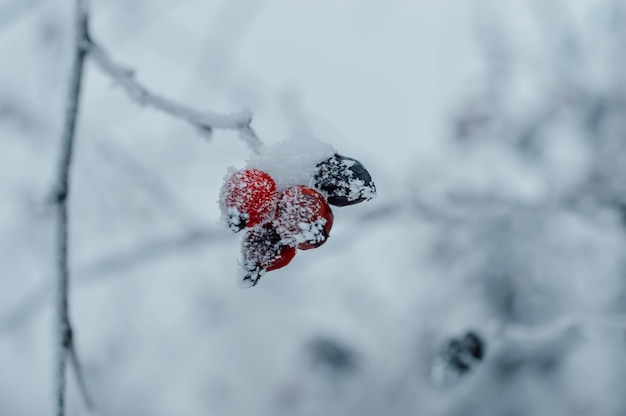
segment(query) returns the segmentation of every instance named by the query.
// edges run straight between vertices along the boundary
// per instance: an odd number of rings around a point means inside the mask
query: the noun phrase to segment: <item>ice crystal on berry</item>
[[[376,189],[370,174],[360,162],[354,159],[336,154],[334,156],[318,164],[315,176],[315,187],[321,191],[327,198],[330,205],[343,206],[352,205],[361,202],[369,200],[376,196]]]
[[[267,272],[286,266],[293,258],[296,252],[295,247],[284,244],[280,236],[274,227],[269,222],[261,226],[254,227],[248,230],[242,245],[242,274],[241,278],[243,286],[248,287],[255,286],[263,275]]]
[[[323,196],[318,192],[311,188],[303,186],[294,186],[285,191],[278,202],[277,217],[275,221],[276,229],[286,244],[297,246],[301,249],[309,249],[319,247],[327,240],[333,221],[333,214]]]
[[[224,221],[235,233],[246,227],[254,226],[268,221],[274,213],[277,200],[276,184],[272,178],[266,173],[257,169],[246,169],[233,172],[227,176],[221,191],[220,204]]]

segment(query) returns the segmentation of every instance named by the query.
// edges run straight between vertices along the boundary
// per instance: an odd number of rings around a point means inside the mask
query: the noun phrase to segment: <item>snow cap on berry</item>
[[[315,139],[305,138],[289,139],[263,148],[260,154],[248,160],[247,167],[259,169],[269,174],[276,182],[279,193],[290,187],[297,185],[305,185],[312,188],[317,165],[335,154],[336,150],[330,145]]]

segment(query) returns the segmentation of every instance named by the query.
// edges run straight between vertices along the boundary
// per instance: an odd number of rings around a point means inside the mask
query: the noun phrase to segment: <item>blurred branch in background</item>
[[[231,0],[222,3],[207,26],[207,31],[203,41],[202,53],[199,57],[193,76],[188,85],[187,90],[197,89],[195,78],[205,78],[210,87],[212,95],[223,92],[232,95],[234,87],[239,86],[229,80],[233,74],[241,70],[242,63],[237,61],[237,52],[251,27],[266,4],[268,0]],[[249,85],[244,90],[250,90]]]
[[[493,328],[485,328],[482,336],[472,331],[467,332],[464,338],[455,338],[445,341],[439,354],[435,355],[431,364],[431,382],[439,388],[450,388],[482,366],[498,380],[514,378],[520,371],[526,369],[542,373],[550,373],[586,338],[595,333],[606,331],[610,332],[615,331],[624,332],[626,328],[626,315],[589,315],[567,315],[541,326],[533,325],[508,324]],[[473,351],[465,344],[468,337],[473,337],[475,345]],[[484,364],[482,362],[486,355],[488,358]]]
[[[165,184],[154,177],[155,173],[143,165],[141,160],[116,141],[111,135],[107,134],[100,140],[94,141],[94,146],[102,158],[102,162],[107,164],[117,172],[125,175],[134,188],[147,194],[154,203],[154,206],[182,229],[191,233],[198,229],[204,221],[189,207],[185,204],[184,200]]]
[[[74,288],[106,277],[122,276],[128,271],[154,261],[163,259],[199,245],[208,245],[220,242],[224,233],[222,229],[210,228],[186,232],[173,236],[169,236],[140,245],[133,249],[123,249],[118,252],[104,256],[91,264],[81,267],[76,267],[74,273]],[[7,316],[0,325],[0,334],[12,331],[24,325],[49,303],[53,286],[50,284],[33,291],[20,302]]]
[[[503,144],[529,168],[544,176],[547,183],[556,181],[553,169],[565,169],[565,165],[559,166],[553,156],[561,142],[565,143],[563,132],[567,132],[568,149],[574,152],[585,152],[587,166],[581,165],[581,179],[570,183],[554,183],[549,197],[554,205],[570,207],[583,204],[591,204],[617,210],[620,214],[626,204],[626,183],[622,179],[626,171],[626,139],[626,71],[624,22],[626,18],[622,1],[609,2],[595,11],[593,30],[585,29],[572,15],[574,11],[563,2],[527,0],[526,4],[542,38],[542,54],[541,65],[527,66],[531,60],[539,60],[538,56],[526,57],[527,52],[506,43],[505,37],[495,35],[507,31],[498,27],[493,16],[481,19],[478,28],[484,48],[487,52],[488,74],[479,92],[472,94],[457,113],[453,123],[454,127],[453,138],[460,144],[476,149],[491,144]]]

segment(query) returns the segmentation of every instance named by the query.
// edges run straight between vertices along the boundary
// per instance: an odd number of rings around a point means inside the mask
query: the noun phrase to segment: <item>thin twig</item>
[[[77,349],[73,347],[74,345],[72,341],[72,346],[69,351],[70,359],[77,383],[82,396],[86,406],[91,412],[95,409],[95,405],[90,393],[88,389],[84,378],[83,373],[81,362],[78,357]]]
[[[87,52],[84,41],[87,37],[88,14],[83,0],[76,0],[75,32],[73,64],[67,102],[64,125],[61,140],[62,148],[58,173],[58,181],[56,191],[57,219],[57,267],[58,302],[57,309],[58,331],[58,347],[56,383],[56,412],[58,416],[64,416],[66,407],[66,369],[68,353],[71,357],[76,373],[81,373],[74,347],[72,328],[69,317],[69,285],[68,244],[68,198],[70,191],[70,173],[83,76],[84,63]],[[91,402],[85,395],[85,401],[89,407]],[[83,379],[82,375],[78,375],[79,385]],[[81,391],[86,390],[82,384]]]
[[[205,132],[211,133],[214,129],[231,130],[238,132],[240,137],[254,153],[259,153],[262,143],[250,125],[252,118],[252,113],[248,110],[226,115],[210,111],[199,111],[174,101],[169,98],[153,92],[136,80],[133,71],[114,62],[109,56],[92,38],[88,37],[89,52],[90,56],[103,72],[110,76],[126,93],[131,99],[142,105],[148,106],[186,121]]]

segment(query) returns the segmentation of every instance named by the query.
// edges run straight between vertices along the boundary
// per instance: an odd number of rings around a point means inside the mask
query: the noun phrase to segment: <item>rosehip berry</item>
[[[267,223],[263,225],[251,228],[248,232],[242,246],[243,266],[244,272],[243,281],[255,286],[259,280],[266,272],[278,269],[287,265],[294,257],[296,253],[295,247],[283,244],[280,236],[271,223]]]
[[[327,198],[329,204],[337,206],[345,206],[355,204],[372,199],[376,194],[376,189],[370,174],[358,160],[336,154],[334,156],[320,163],[316,166],[315,181],[315,187],[321,191]]]
[[[277,195],[276,184],[269,174],[257,169],[243,169],[235,172],[226,180],[222,188],[220,197],[222,211],[228,225],[233,231],[237,232],[246,227],[253,227],[271,219],[277,203]]]
[[[333,214],[324,196],[315,190],[305,186],[299,185],[288,188],[279,198],[276,215],[275,225],[284,242],[291,245],[295,245],[303,251],[321,246],[327,239],[333,223]]]

